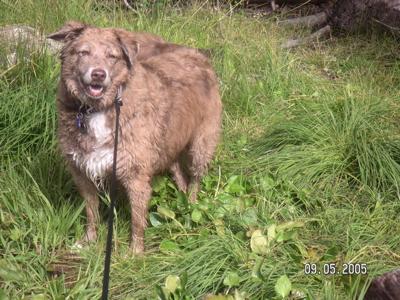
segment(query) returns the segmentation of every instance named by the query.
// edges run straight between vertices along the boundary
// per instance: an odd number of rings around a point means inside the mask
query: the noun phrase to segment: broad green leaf
[[[177,202],[186,207],[188,206],[188,199],[186,195],[186,194],[181,191],[178,191],[176,192]]]
[[[275,285],[275,291],[279,297],[280,296],[283,299],[287,297],[288,297],[292,288],[291,283],[289,279],[286,275],[282,275],[277,281]]]
[[[235,200],[235,197],[229,194],[225,193],[222,193],[218,194],[217,198],[220,202],[224,204],[228,204],[233,203],[231,202]]]
[[[18,228],[15,228],[11,230],[10,234],[10,238],[14,241],[16,241],[20,239],[22,235],[22,231]]]
[[[210,234],[210,232],[208,228],[202,227],[201,229],[200,227],[199,233],[200,237],[205,238],[207,238]]]
[[[159,206],[157,208],[157,212],[161,215],[167,218],[174,219],[175,219],[175,213],[171,210],[167,208]]]
[[[244,223],[248,226],[254,226],[258,224],[258,219],[257,212],[255,208],[249,208],[247,209],[246,209],[242,216],[242,219]]]
[[[247,142],[247,135],[241,135],[238,141],[238,143],[240,146],[244,146]]]
[[[153,227],[157,227],[161,225],[162,225],[162,223],[158,214],[153,212],[152,211],[149,215],[149,219],[150,223]]]
[[[294,240],[297,236],[297,231],[293,230],[289,230],[291,231],[287,231],[279,232],[277,235],[276,241],[278,242],[282,242],[290,240]]]
[[[202,217],[202,212],[200,210],[196,209],[194,209],[191,215],[192,220],[197,223],[199,223],[201,221]]]
[[[170,293],[174,293],[176,289],[180,288],[181,286],[180,280],[179,276],[173,275],[169,275],[166,279],[165,283],[165,287]]]
[[[165,252],[170,252],[175,251],[179,249],[179,247],[175,242],[166,239],[161,242],[159,247],[160,251]]]
[[[250,242],[250,245],[253,252],[259,254],[267,254],[268,250],[268,242],[266,237],[262,234],[261,230],[255,230],[252,234]]]
[[[217,181],[216,177],[207,175],[208,176],[203,177],[203,180],[202,180],[205,190],[209,191],[210,190],[214,190]]]
[[[269,176],[264,176],[266,177],[261,178],[260,183],[261,187],[265,190],[268,190],[273,188],[276,184],[274,180],[274,179]]]
[[[223,284],[230,287],[238,286],[240,283],[240,279],[239,275],[235,272],[229,272],[225,277],[223,281]]]
[[[240,193],[245,191],[246,190],[242,182],[242,177],[237,175],[232,175],[228,180],[226,185],[224,189],[225,191],[231,194],[234,193]]]
[[[253,207],[255,206],[256,202],[257,201],[253,198],[245,198],[244,201],[244,206],[248,208]]]
[[[152,190],[157,193],[158,193],[163,189],[166,187],[166,178],[161,176],[155,176],[152,181]]]
[[[215,205],[210,203],[199,202],[198,205],[198,209],[202,211],[208,211],[210,207],[211,205],[211,207]]]

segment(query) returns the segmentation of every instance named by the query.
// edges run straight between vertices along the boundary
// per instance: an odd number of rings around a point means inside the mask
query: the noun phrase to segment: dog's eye
[[[85,50],[81,50],[83,51],[78,51],[78,55],[81,57],[89,55],[89,51]]]
[[[108,53],[107,58],[114,60],[117,60],[118,58],[119,57],[113,54],[109,54]]]

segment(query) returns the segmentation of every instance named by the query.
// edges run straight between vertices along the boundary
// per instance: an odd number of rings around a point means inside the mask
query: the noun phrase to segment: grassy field
[[[67,20],[74,19],[105,27],[113,26],[156,33],[170,41],[200,48],[214,48],[213,63],[220,78],[224,107],[223,139],[208,174],[203,180],[198,204],[191,205],[166,176],[155,179],[146,238],[147,254],[143,257],[128,257],[129,212],[125,201],[118,201],[111,275],[111,299],[235,299],[360,299],[371,278],[400,266],[400,65],[397,42],[380,34],[345,37],[290,51],[280,49],[279,44],[287,38],[302,33],[279,29],[272,20],[254,18],[224,10],[210,10],[200,5],[183,9],[170,9],[160,6],[149,9],[143,6],[137,14],[120,8],[111,1],[90,1],[0,0],[0,25],[19,23],[29,24],[49,33],[56,30]],[[56,57],[40,54],[11,68],[0,67],[0,299],[98,299],[100,295],[106,231],[105,226],[107,195],[103,196],[102,221],[98,242],[72,255],[68,253],[75,241],[83,234],[85,222],[84,205],[57,151],[55,101],[55,90],[60,67]],[[345,263],[366,264],[368,275],[324,275],[324,268],[333,262],[341,272]],[[305,263],[315,263],[321,274],[305,275]],[[55,277],[51,271],[63,266],[66,272]]]

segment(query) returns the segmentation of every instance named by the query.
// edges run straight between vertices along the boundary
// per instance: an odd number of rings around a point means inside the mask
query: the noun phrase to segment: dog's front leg
[[[71,164],[69,167],[75,183],[81,196],[83,197],[86,203],[86,215],[87,219],[86,232],[83,238],[76,243],[79,245],[85,244],[96,240],[97,236],[97,226],[99,219],[99,201],[97,193],[97,189],[94,183],[87,178],[81,171]]]
[[[148,204],[151,197],[151,186],[150,182],[151,178],[148,176],[143,176],[135,175],[135,177],[125,181],[124,183],[129,199],[131,210],[131,234],[130,249],[133,254],[140,254],[144,252],[144,231],[147,225]]]

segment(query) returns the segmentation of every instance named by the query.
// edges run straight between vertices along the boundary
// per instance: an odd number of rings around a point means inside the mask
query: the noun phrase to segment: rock
[[[4,47],[6,61],[0,63],[5,63],[9,67],[18,63],[18,58],[22,57],[28,59],[35,53],[39,51],[47,51],[51,54],[58,54],[62,47],[62,44],[53,40],[48,39],[39,31],[32,27],[24,25],[9,25],[4,27],[0,27],[0,44],[5,46]]]

